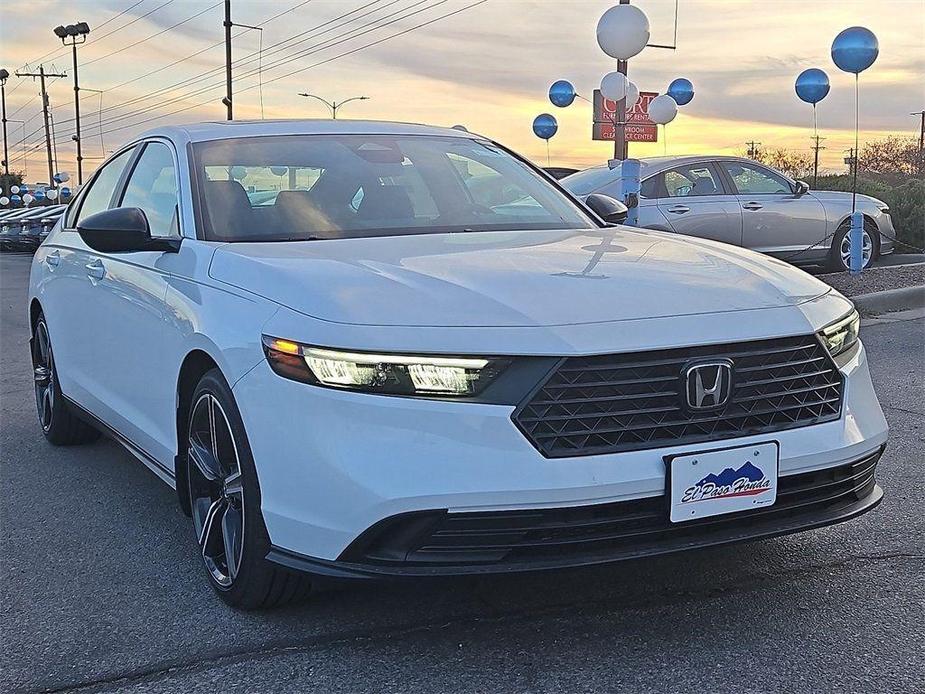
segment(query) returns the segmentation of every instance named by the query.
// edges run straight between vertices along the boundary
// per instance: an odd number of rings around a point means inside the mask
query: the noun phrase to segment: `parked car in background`
[[[798,265],[821,265],[832,271],[847,270],[850,259],[849,218],[852,207],[851,193],[832,191],[810,191],[808,184],[790,178],[778,171],[746,158],[722,156],[670,156],[642,159],[641,186],[638,214],[639,226],[716,240],[766,253]],[[863,263],[865,267],[879,256],[893,252],[895,235],[887,204],[875,198],[857,195],[857,208],[864,214]],[[584,170],[560,180],[561,185],[579,198],[595,192],[620,198],[620,167],[610,168],[605,165]]]
[[[67,205],[53,205],[28,208],[20,208],[0,211],[0,250],[15,251],[34,251],[49,233],[56,221],[62,214]]]
[[[37,412],[42,433],[53,445],[79,444],[109,433],[178,493],[209,584],[230,604],[250,608],[275,605],[307,592],[314,577],[369,578],[501,573],[586,565],[789,533],[847,520],[875,507],[883,497],[874,473],[888,435],[858,333],[860,320],[850,301],[807,273],[759,254],[712,241],[613,225],[627,208],[603,195],[588,195],[585,208],[531,164],[488,139],[456,130],[390,123],[315,120],[204,123],[160,128],[124,145],[95,173],[33,258],[28,303]],[[147,566],[132,579],[157,581],[157,567]]]

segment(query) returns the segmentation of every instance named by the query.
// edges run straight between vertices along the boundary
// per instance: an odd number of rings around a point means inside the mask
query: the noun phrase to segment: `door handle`
[[[101,260],[97,259],[85,265],[88,277],[93,280],[102,280],[105,275],[105,267]]]
[[[669,213],[678,214],[683,214],[689,212],[690,208],[686,206],[682,205],[676,205],[666,209]]]
[[[57,268],[60,262],[60,252],[56,250],[46,255],[45,260],[46,264],[51,268]]]
[[[758,210],[763,208],[763,205],[757,202],[749,202],[743,205],[743,209],[754,210]]]

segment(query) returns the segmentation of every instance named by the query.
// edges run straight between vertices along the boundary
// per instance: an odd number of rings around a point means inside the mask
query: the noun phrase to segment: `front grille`
[[[810,524],[813,519],[851,506],[873,493],[875,469],[882,450],[851,464],[779,478],[776,503],[769,507],[674,524],[668,520],[668,504],[665,496],[590,506],[495,512],[452,513],[428,512],[405,514],[379,523],[350,546],[340,559],[359,563],[437,566],[460,566],[476,564],[522,564],[550,562],[575,563],[600,557],[611,559],[648,554],[671,543],[676,549],[734,528],[746,537],[755,526],[774,529]]]
[[[543,385],[513,413],[513,420],[539,452],[549,458],[621,452],[708,441],[806,426],[840,417],[843,378],[833,361],[815,335],[734,344],[564,359]],[[712,358],[732,360],[733,384],[729,402],[717,411],[702,413],[686,409],[682,371],[688,363]]]

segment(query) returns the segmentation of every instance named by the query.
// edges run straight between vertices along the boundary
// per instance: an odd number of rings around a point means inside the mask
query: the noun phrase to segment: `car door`
[[[94,374],[93,393],[97,415],[155,460],[170,460],[172,455],[176,376],[171,362],[179,346],[170,343],[177,340],[177,334],[166,326],[172,317],[165,300],[169,275],[164,266],[164,251],[148,251],[105,254],[90,250],[86,265],[85,292],[88,304],[93,306],[94,323],[87,337],[87,370]],[[132,159],[114,199],[113,207],[133,207],[141,209],[147,218],[152,237],[180,238],[178,184],[176,154],[168,141],[154,140],[141,144]]]
[[[99,312],[88,267],[93,260],[92,252],[76,232],[76,224],[87,217],[110,208],[136,148],[132,146],[114,156],[97,171],[68,209],[62,223],[62,232],[46,248],[43,257],[45,277],[41,300],[54,350],[55,359],[61,390],[69,398],[91,412],[96,413],[100,410],[96,383],[99,376],[97,372],[94,334],[105,317]]]
[[[657,207],[675,232],[737,245],[742,243],[742,214],[736,197],[727,193],[721,176],[715,165],[709,162],[700,162],[678,166],[658,174],[651,186],[658,200]]]
[[[726,160],[718,162],[727,177],[729,184],[734,188],[743,219],[743,246],[758,251],[781,257],[785,257],[823,240],[828,233],[824,207],[812,195],[795,194],[793,184],[782,175],[757,163]]]

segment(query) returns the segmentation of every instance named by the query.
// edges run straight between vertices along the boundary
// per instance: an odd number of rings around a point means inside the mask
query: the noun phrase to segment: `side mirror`
[[[628,208],[621,202],[609,196],[598,193],[592,193],[585,198],[585,205],[605,222],[612,225],[617,225],[625,222],[628,214]]]
[[[810,189],[809,185],[805,181],[797,180],[794,186],[794,194],[799,196],[808,193]]]
[[[145,251],[175,252],[179,250],[181,240],[172,238],[152,238],[145,213],[139,208],[127,207],[106,210],[90,216],[80,221],[77,226],[77,231],[81,238],[90,248],[103,253],[111,253]]]

